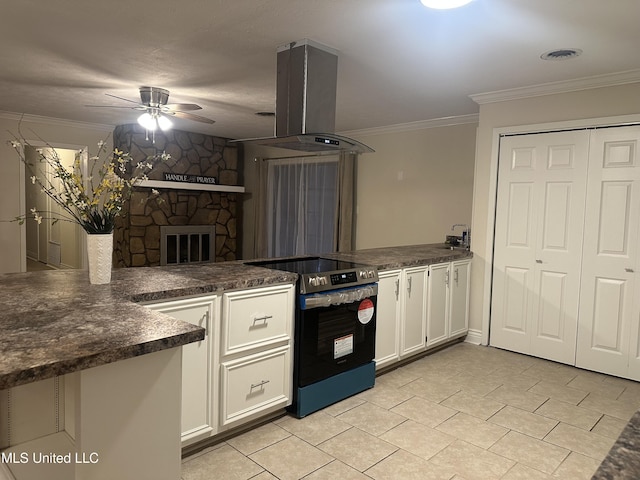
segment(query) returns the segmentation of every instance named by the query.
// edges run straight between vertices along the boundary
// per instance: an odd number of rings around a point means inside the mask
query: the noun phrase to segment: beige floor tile
[[[261,450],[248,457],[281,480],[297,480],[334,460],[332,457],[319,449],[294,436],[290,436],[282,441]],[[218,478],[226,478],[224,475]]]
[[[617,399],[623,392],[625,388],[622,384],[617,384],[605,383],[603,375],[590,372],[582,372],[577,377],[567,384],[568,387],[577,389],[600,395],[612,399]]]
[[[501,480],[553,480],[552,476],[529,467],[522,464],[516,464],[513,468],[509,470]]]
[[[371,478],[338,460],[335,460],[330,463],[313,472],[303,478],[307,480],[367,480]]]
[[[541,381],[529,389],[530,392],[542,395],[576,405],[582,401],[588,394],[588,392],[572,388],[545,380],[546,381]]]
[[[635,406],[640,410],[640,388],[634,388],[626,388],[623,392],[617,399],[617,400],[622,402],[631,404]]]
[[[259,474],[256,476],[250,478],[250,480],[278,480],[277,477],[273,476],[271,473],[264,471],[263,472]],[[215,476],[211,478],[217,478]]]
[[[579,371],[575,368],[548,361],[541,360],[522,372],[525,375],[538,379],[542,381],[555,383],[565,385],[572,380],[578,375]]]
[[[230,480],[246,480],[257,475],[264,470],[263,468],[229,445],[223,445],[222,447],[214,449],[207,453],[186,461],[182,465],[182,480],[209,480],[212,478],[224,478]]]
[[[535,413],[553,419],[581,428],[587,430],[591,430],[594,425],[599,421],[602,415],[598,412],[564,402],[553,399],[551,399],[535,411]]]
[[[617,439],[628,422],[614,417],[603,415],[599,422],[590,430],[594,433],[613,439]]]
[[[378,480],[441,480],[451,478],[453,474],[451,470],[447,468],[442,468],[434,465],[422,458],[405,451],[400,450],[386,458],[369,469],[365,471],[367,478],[372,478]]]
[[[539,415],[509,406],[506,407],[490,418],[489,422],[494,423],[518,432],[540,439],[544,438],[558,423],[558,421]]]
[[[557,467],[563,462],[570,452],[568,449],[556,446],[517,432],[511,431],[488,450],[490,451],[547,474],[552,474]]]
[[[409,420],[380,436],[379,438],[413,454],[426,459],[430,458],[456,440],[454,437],[413,421]]]
[[[506,434],[509,430],[500,426],[489,423],[478,418],[464,413],[458,413],[457,415],[449,419],[435,429],[482,448],[487,449],[495,443]]]
[[[433,402],[439,403],[458,392],[460,388],[449,384],[445,381],[438,382],[436,381],[428,381],[421,378],[403,386],[401,389],[412,394]]]
[[[249,455],[268,446],[278,442],[291,435],[288,431],[273,423],[269,423],[227,440],[227,443],[245,455]]]
[[[504,407],[504,404],[497,402],[493,400],[465,393],[466,392],[459,392],[443,401],[440,404],[477,417],[486,420]]]
[[[554,478],[562,480],[590,480],[593,475],[601,463],[594,459],[572,451],[569,455],[554,473]]]
[[[404,368],[399,368],[379,376],[375,380],[375,386],[379,385],[386,387],[399,388],[407,384],[420,378],[419,374],[410,371],[403,367]]]
[[[434,427],[456,414],[458,411],[424,399],[420,397],[413,397],[395,407],[391,411],[398,414],[427,426]]]
[[[497,389],[502,384],[498,381],[490,378],[486,376],[474,375],[467,370],[463,373],[450,378],[450,383],[457,386],[462,391],[469,394],[479,396],[484,396]]]
[[[590,432],[588,432],[574,426],[560,423],[544,438],[546,442],[586,455],[600,462],[601,462],[608,452],[615,440]]]
[[[378,406],[367,402],[337,416],[337,419],[360,429],[373,435],[378,436],[407,420],[406,418],[400,415]]]
[[[350,428],[350,425],[337,418],[327,414],[323,411],[319,411],[301,419],[299,419],[289,416],[278,424],[281,428],[313,445],[317,445],[342,432]]]
[[[390,409],[412,397],[414,395],[407,391],[400,390],[396,387],[392,387],[385,385],[376,386],[375,388],[369,389],[359,394],[358,397],[386,409]]]
[[[337,459],[361,472],[364,471],[396,451],[397,447],[357,428],[352,428],[324,442],[318,446],[323,451]]]
[[[488,398],[504,404],[519,408],[530,412],[534,411],[548,399],[548,397],[510,386],[502,385],[485,396]]]
[[[541,380],[522,374],[512,372],[503,368],[501,368],[492,372],[488,377],[493,378],[500,382],[502,385],[513,388],[523,390],[528,390]]]
[[[323,412],[333,416],[339,415],[366,402],[357,396],[348,397],[348,398],[329,406],[322,410]]]
[[[491,480],[500,478],[516,464],[511,460],[460,440],[458,440],[433,457],[429,462],[435,466],[444,470],[451,469],[457,474],[469,480]]]
[[[618,400],[614,400],[595,394],[589,394],[579,405],[579,406],[593,410],[623,420],[628,421],[637,410],[636,405],[632,402]]]

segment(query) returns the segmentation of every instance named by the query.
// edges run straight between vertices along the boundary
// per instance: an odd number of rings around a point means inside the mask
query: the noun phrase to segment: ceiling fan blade
[[[104,94],[106,95],[115,98],[132,103],[136,104],[137,105],[141,105],[140,102],[136,101],[135,101],[121,97],[114,95],[106,93]]]
[[[168,104],[164,106],[166,108],[173,111],[188,111],[199,110],[203,108],[196,104],[178,103],[174,103],[172,104]]]
[[[138,105],[139,106],[126,106],[106,105],[84,105],[85,107],[100,108],[120,108],[129,109],[144,110],[146,107]]]
[[[177,111],[173,112],[167,112],[172,115],[177,116],[175,117],[206,123],[212,124],[216,122],[215,121],[211,119],[201,116],[190,113],[184,112]]]

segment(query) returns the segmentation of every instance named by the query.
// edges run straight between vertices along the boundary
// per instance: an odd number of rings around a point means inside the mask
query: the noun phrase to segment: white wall
[[[25,213],[22,201],[24,194],[24,180],[20,175],[20,161],[15,151],[8,142],[13,139],[12,133],[18,136],[19,115],[0,113],[0,273],[20,272],[25,256],[21,233],[25,227],[9,221],[17,216]],[[105,140],[114,128],[101,125],[91,125],[45,118],[25,117],[21,125],[22,136],[32,142],[46,141],[52,145],[64,148],[81,148],[88,145],[90,152],[95,152],[98,141]]]
[[[353,135],[359,140],[373,148],[375,153],[361,155],[358,160],[357,185],[356,249],[444,242],[447,234],[451,234],[451,226],[456,223],[471,224],[475,146],[477,124],[471,123],[376,135]]]
[[[593,89],[485,104],[480,106],[473,202],[474,206],[472,225],[472,249],[474,253],[471,282],[470,329],[481,331],[483,314],[487,311],[489,298],[485,290],[485,273],[490,266],[488,252],[491,248],[492,219],[490,194],[495,192],[496,177],[490,168],[495,161],[493,143],[495,136],[493,129],[537,124],[626,115],[640,114],[640,83]]]

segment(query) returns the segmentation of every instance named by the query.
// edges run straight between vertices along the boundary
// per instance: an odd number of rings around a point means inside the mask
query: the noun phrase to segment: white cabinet
[[[292,400],[292,345],[294,310],[294,285],[280,285],[239,291],[223,293],[220,366],[221,372],[220,395],[221,400],[220,417],[221,430],[233,427],[290,405]]]
[[[182,445],[185,446],[209,437],[217,432],[217,402],[218,380],[215,366],[218,349],[216,343],[218,336],[216,329],[219,309],[218,302],[218,296],[214,295],[163,302],[146,306],[152,309],[169,315],[177,319],[205,328],[205,338],[198,342],[187,344],[182,347],[182,401],[181,430]]]
[[[378,369],[421,352],[425,350],[427,296],[427,277],[428,265],[379,272],[376,326],[376,368]]]
[[[401,325],[400,357],[406,357],[420,352],[425,349],[426,324],[426,312],[427,302],[426,298],[427,286],[427,266],[421,266],[408,268],[403,270],[403,284],[401,290],[403,303]]]
[[[450,340],[466,335],[468,331],[469,293],[470,269],[471,259],[464,259],[448,263],[436,264],[429,266],[429,274],[427,308],[427,329],[426,342],[427,348],[438,345]]]
[[[375,359],[377,369],[393,363],[399,360],[400,352],[399,342],[401,315],[400,286],[402,274],[401,270],[391,270],[379,272],[376,320],[376,336]]]

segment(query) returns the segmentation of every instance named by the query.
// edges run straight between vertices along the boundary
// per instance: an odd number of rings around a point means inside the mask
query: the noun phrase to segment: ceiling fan
[[[198,115],[189,112],[202,109],[199,105],[186,103],[178,103],[168,104],[169,91],[164,88],[143,86],[139,88],[140,96],[140,102],[135,101],[107,93],[106,95],[131,103],[135,104],[135,106],[105,105],[86,105],[90,107],[125,108],[144,111],[138,118],[138,123],[146,129],[147,133],[147,140],[149,131],[154,132],[159,128],[164,131],[172,128],[172,123],[168,116],[173,116],[194,121],[211,124],[215,123],[214,120]]]

